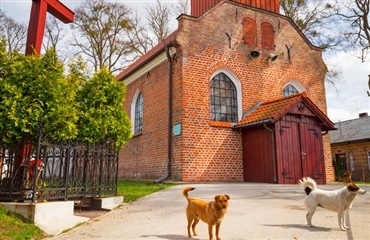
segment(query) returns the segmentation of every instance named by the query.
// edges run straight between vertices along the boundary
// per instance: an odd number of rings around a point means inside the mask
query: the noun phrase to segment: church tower
[[[244,4],[254,7],[277,13],[279,13],[279,0],[233,0],[233,1]],[[223,0],[191,0],[191,15],[197,17],[201,15],[208,10]]]

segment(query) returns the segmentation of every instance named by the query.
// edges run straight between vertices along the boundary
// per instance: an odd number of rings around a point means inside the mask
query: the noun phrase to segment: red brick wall
[[[276,15],[263,12],[256,12],[239,6],[225,3],[196,20],[184,17],[180,21],[180,32],[176,39],[183,50],[184,63],[183,68],[183,97],[189,101],[184,101],[183,108],[185,113],[183,118],[184,130],[184,145],[189,147],[184,150],[183,181],[203,181],[207,179],[229,181],[243,181],[242,170],[241,139],[240,134],[230,129],[211,126],[209,119],[210,114],[209,87],[211,75],[216,71],[222,68],[226,68],[232,71],[239,79],[242,85],[243,113],[261,100],[269,100],[281,97],[284,84],[293,79],[299,80],[306,88],[310,99],[322,110],[326,112],[324,77],[327,70],[321,58],[321,51],[313,47],[303,38],[286,18],[281,18]],[[244,43],[243,22],[245,18],[255,19],[257,26],[257,48],[248,46]],[[270,23],[275,31],[275,50],[262,49],[261,25],[264,21]],[[256,49],[262,52],[258,59],[250,59],[249,52]],[[267,61],[267,55],[272,52],[278,55],[276,62]],[[331,157],[326,150],[326,162],[330,164],[327,177],[333,176],[330,170],[331,162]],[[229,48],[228,40],[226,33],[231,36],[231,48]],[[290,48],[290,62],[288,56],[285,44]],[[225,165],[229,168],[221,175],[220,169],[224,169]],[[325,140],[325,147],[329,141]]]
[[[173,69],[174,73],[173,88],[173,123],[181,123],[182,131],[181,135],[173,137],[172,162],[172,177],[177,180],[190,181],[243,181],[243,169],[241,133],[223,125],[218,126],[210,122],[210,80],[215,71],[224,68],[234,73],[240,81],[242,87],[243,113],[261,100],[281,98],[283,86],[292,79],[298,80],[306,87],[309,98],[326,114],[324,79],[327,69],[322,60],[320,51],[310,45],[287,19],[279,15],[245,8],[239,4],[224,2],[199,18],[183,16],[179,19],[179,32],[176,38],[178,45]],[[144,122],[142,135],[134,137],[120,153],[120,176],[127,178],[155,178],[160,177],[167,172],[167,129],[168,63],[164,62],[161,66],[150,71],[150,76],[142,76],[135,82],[128,85],[125,107],[130,113],[131,98],[138,87],[142,91],[144,99]],[[257,25],[257,46],[252,48],[244,43],[243,20],[248,17],[254,19]],[[262,22],[268,22],[273,26],[275,33],[275,48],[271,50],[262,49],[261,26]],[[329,137],[324,137],[324,144],[328,179],[332,177],[330,146],[328,142]],[[250,59],[249,52],[256,49],[261,52],[259,59]],[[266,56],[272,52],[278,55],[278,59],[272,63]],[[232,37],[230,49],[227,34]],[[290,61],[286,48],[290,47]]]
[[[119,176],[123,178],[133,178],[150,179],[157,178],[167,173],[167,147],[168,103],[168,61],[150,71],[142,76],[137,80],[127,86],[126,100],[123,107],[130,113],[131,107],[132,99],[137,89],[142,93],[143,99],[143,125],[142,134],[133,137],[126,145],[120,153]]]

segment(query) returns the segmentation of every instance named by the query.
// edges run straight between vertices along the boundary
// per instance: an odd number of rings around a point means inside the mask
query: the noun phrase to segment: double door
[[[290,184],[297,184],[300,178],[305,177],[311,177],[319,184],[325,184],[325,166],[321,130],[319,126],[314,124],[297,122],[281,121],[276,124],[277,129],[276,136],[277,153],[278,173],[279,183]]]

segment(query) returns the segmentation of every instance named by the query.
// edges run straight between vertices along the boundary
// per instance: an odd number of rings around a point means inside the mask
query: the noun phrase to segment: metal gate
[[[117,194],[118,166],[118,154],[114,149],[114,143],[107,140],[92,144],[74,141],[54,142],[44,138],[35,143],[29,141],[25,141],[12,147],[0,147],[0,201],[30,201],[34,202],[48,200],[64,200],[85,197],[92,197],[113,196]]]

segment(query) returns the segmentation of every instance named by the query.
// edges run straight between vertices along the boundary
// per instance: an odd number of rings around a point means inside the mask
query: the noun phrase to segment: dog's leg
[[[190,230],[193,220],[195,221],[196,218],[192,214],[187,212],[187,216],[188,224],[187,226],[188,236],[189,237],[191,238],[191,234]],[[193,231],[194,233],[194,228]]]
[[[209,236],[209,240],[213,240],[213,232],[212,234],[213,230],[213,225],[212,224],[208,224]]]
[[[216,240],[221,240],[221,237],[220,239],[219,234],[220,224],[216,224]]]
[[[339,226],[342,231],[346,231],[349,227],[346,226],[345,221],[346,211],[338,211],[338,222]]]
[[[343,216],[343,225],[345,229],[347,229],[351,228],[347,226],[346,223],[346,219],[345,221],[347,212],[348,211],[344,211]]]
[[[197,223],[198,225],[199,219],[200,218],[195,217],[193,222],[192,227],[193,234],[194,236],[198,236],[198,235],[195,228],[196,228]]]
[[[189,221],[187,227],[188,237],[191,238],[191,234],[190,230],[191,222],[189,224]]]
[[[312,216],[314,215],[316,208],[315,206],[312,210],[311,208],[306,215],[307,224],[312,227],[316,227],[313,225],[312,224]]]

